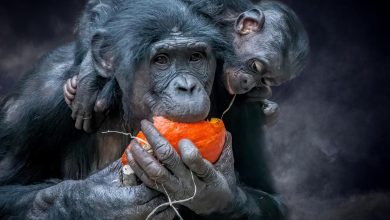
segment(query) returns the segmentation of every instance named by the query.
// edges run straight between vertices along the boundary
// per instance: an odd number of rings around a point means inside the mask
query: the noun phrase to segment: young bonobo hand
[[[144,220],[155,207],[167,201],[164,195],[148,187],[144,184],[128,187],[121,187],[119,179],[119,171],[121,164],[119,159],[106,168],[92,175],[86,179],[76,181],[70,180],[62,182],[38,192],[33,203],[31,204],[32,208],[26,217],[30,219],[124,219]],[[176,213],[171,209],[165,209],[156,214],[153,219],[173,219]]]
[[[277,121],[277,119],[279,115],[279,108],[278,104],[267,99],[272,96],[272,92],[271,87],[267,86],[262,86],[264,87],[257,87],[253,89],[249,92],[244,95],[244,98],[246,102],[256,102],[260,104],[261,109],[264,114],[264,124],[267,126],[273,126]]]
[[[276,124],[279,114],[279,108],[278,104],[269,100],[266,99],[261,102],[260,103],[262,110],[265,116],[264,123],[268,126],[272,126]]]
[[[237,199],[237,188],[234,170],[234,162],[231,144],[230,133],[227,137],[224,150],[219,160],[214,165],[203,158],[191,141],[184,139],[180,141],[179,146],[180,156],[169,143],[155,128],[149,121],[143,120],[141,123],[141,128],[153,150],[156,158],[143,149],[135,139],[131,143],[131,149],[126,151],[129,163],[135,173],[144,184],[169,196],[172,202],[194,197],[188,201],[178,203],[187,207],[198,214],[225,213],[231,211]],[[196,194],[195,191],[194,184],[196,184]]]
[[[96,80],[89,79],[90,76],[85,76],[80,80],[78,75],[76,75],[69,79],[68,79],[64,86],[64,92],[65,102],[69,105],[72,110],[72,114],[71,117],[75,120],[75,127],[78,129],[82,129],[87,132],[91,132],[104,118],[105,113],[107,113],[111,99],[112,91],[114,80],[108,81],[101,90],[98,88]],[[96,115],[94,113],[100,113]]]

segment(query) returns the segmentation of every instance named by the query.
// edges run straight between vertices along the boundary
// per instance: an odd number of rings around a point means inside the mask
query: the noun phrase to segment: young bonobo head
[[[143,9],[141,14],[130,7],[124,7],[116,13],[92,39],[92,52],[95,68],[101,75],[114,76],[121,90],[123,112],[126,118],[134,126],[139,125],[139,120],[157,115],[163,116],[172,120],[187,122],[198,121],[206,118],[210,108],[210,101],[209,97],[213,83],[216,65],[216,59],[224,50],[228,50],[228,45],[215,27],[211,26],[206,22],[190,11],[179,1],[174,0],[166,1],[152,0],[154,1],[137,1],[137,10]],[[133,0],[130,4],[135,4]]]
[[[281,3],[268,1],[263,1],[253,8],[241,13],[237,18],[234,25],[234,32],[233,36],[234,48],[239,61],[235,64],[225,68],[224,82],[226,89],[232,94],[241,94],[249,92],[248,96],[261,100],[271,96],[271,91],[270,86],[275,86],[285,82],[297,76],[303,68],[307,59],[309,48],[307,35],[300,21],[293,11]]]

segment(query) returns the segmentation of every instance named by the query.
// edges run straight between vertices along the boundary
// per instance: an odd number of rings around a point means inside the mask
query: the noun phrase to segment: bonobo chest
[[[100,169],[104,167],[110,163],[120,158],[124,150],[130,142],[130,137],[123,134],[115,133],[105,133],[108,131],[115,131],[127,133],[128,132],[122,126],[119,116],[115,116],[104,122],[100,127],[96,134],[97,148],[96,169]]]

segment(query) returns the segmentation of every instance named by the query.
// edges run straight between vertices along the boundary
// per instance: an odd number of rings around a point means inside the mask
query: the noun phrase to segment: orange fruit
[[[163,117],[153,117],[154,125],[157,129],[168,141],[172,145],[177,152],[178,150],[178,144],[181,139],[185,138],[191,140],[198,149],[203,158],[213,163],[217,161],[222,151],[225,140],[226,130],[223,121],[217,118],[213,118],[209,121],[203,121],[192,123],[184,123],[171,121]],[[137,134],[137,137],[147,141],[142,131]],[[127,165],[127,159],[124,153],[122,156],[122,163]]]

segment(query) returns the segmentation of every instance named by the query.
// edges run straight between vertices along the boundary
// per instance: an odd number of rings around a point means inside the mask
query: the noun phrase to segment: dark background
[[[289,83],[274,89],[273,100],[281,105],[281,113],[278,123],[273,127],[266,129],[268,146],[267,151],[276,185],[289,204],[291,219],[355,219],[390,219],[390,151],[389,147],[390,103],[390,54],[389,13],[384,4],[378,2],[343,0],[338,1],[302,0],[298,1],[286,0],[284,2],[294,9],[305,25],[311,39],[311,49],[310,62],[301,76]],[[4,95],[16,85],[21,75],[32,66],[41,55],[60,45],[72,40],[77,18],[83,7],[83,2],[75,0],[65,1],[44,0],[34,1],[21,0],[17,1],[1,1],[0,6],[0,96]]]

